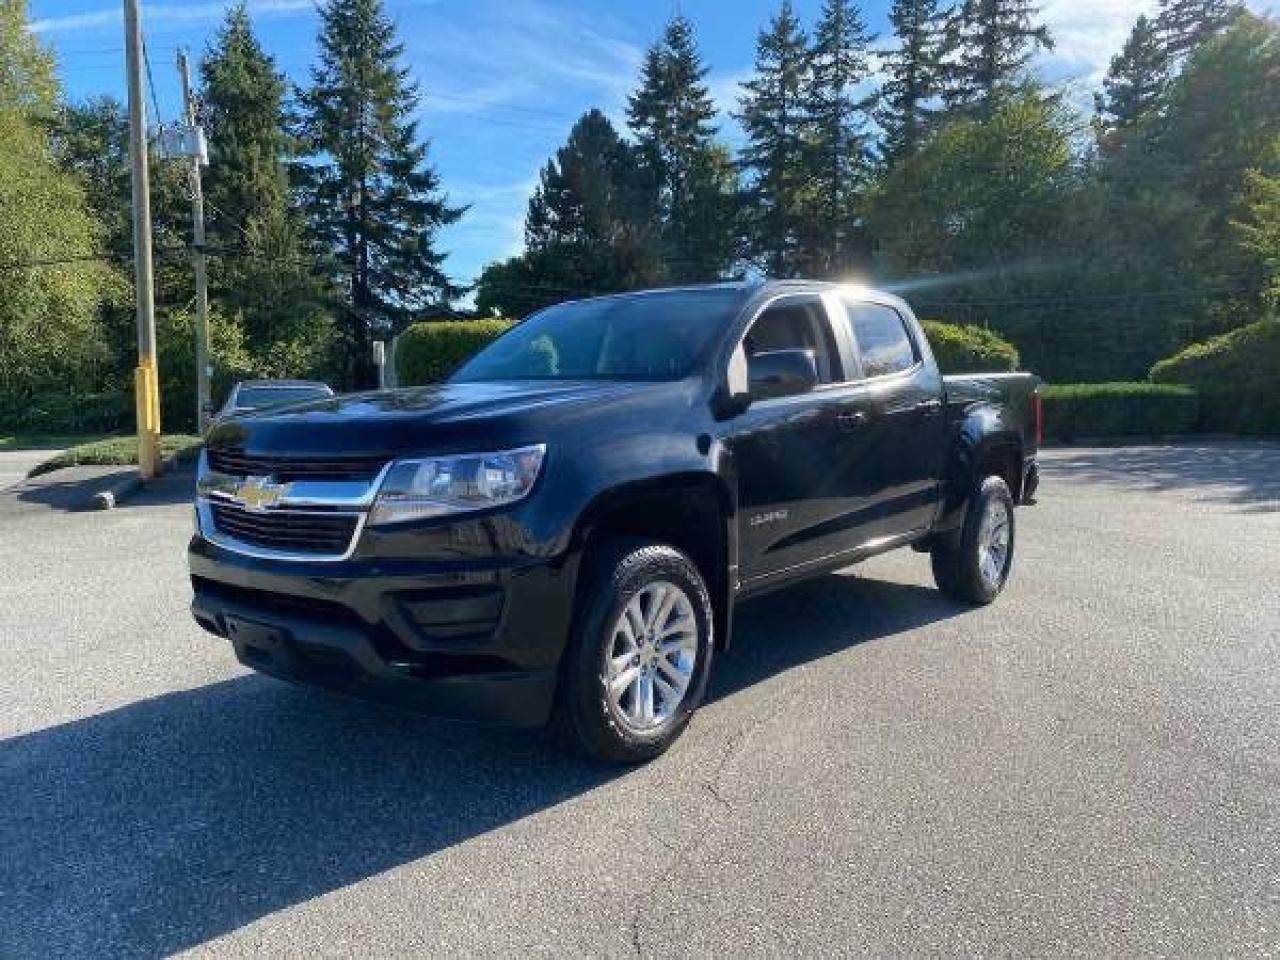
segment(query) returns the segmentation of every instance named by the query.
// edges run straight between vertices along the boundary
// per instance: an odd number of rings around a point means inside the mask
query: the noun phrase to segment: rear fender
[[[1019,499],[1023,473],[1023,439],[1021,427],[1001,404],[981,402],[969,407],[960,422],[944,465],[942,505],[933,532],[935,536],[956,535],[963,525],[971,495],[987,475],[999,475],[1005,479],[1016,503]]]

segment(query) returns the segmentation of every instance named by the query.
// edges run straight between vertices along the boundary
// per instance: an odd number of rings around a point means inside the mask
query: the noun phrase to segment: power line
[[[143,58],[145,66],[146,76],[155,113],[155,119],[157,124],[161,123],[161,113],[152,71],[151,63],[148,50],[148,46],[144,37],[142,48]]]

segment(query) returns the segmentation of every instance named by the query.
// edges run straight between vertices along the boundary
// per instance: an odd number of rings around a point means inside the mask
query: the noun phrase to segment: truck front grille
[[[207,454],[209,466],[213,471],[233,476],[269,476],[280,483],[304,480],[343,481],[370,481],[376,477],[387,461],[385,456],[345,458],[287,458],[272,456],[256,456],[247,454],[240,448],[208,448]]]
[[[235,505],[212,502],[210,508],[212,519],[218,533],[240,543],[261,548],[289,553],[340,557],[348,552],[359,525],[359,514],[336,512],[319,512],[283,509],[264,512],[251,512]]]

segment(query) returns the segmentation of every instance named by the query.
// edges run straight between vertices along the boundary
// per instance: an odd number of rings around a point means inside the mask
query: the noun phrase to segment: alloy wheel
[[[692,601],[682,588],[668,581],[655,581],[640,589],[626,604],[611,628],[603,676],[609,706],[617,720],[634,732],[651,732],[670,720],[684,699],[691,683],[698,653],[698,624]]]

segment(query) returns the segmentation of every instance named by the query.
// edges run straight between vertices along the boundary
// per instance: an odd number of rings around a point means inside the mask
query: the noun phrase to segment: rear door
[[[869,299],[854,291],[841,290],[827,297],[833,314],[845,325],[845,343],[854,355],[845,365],[851,369],[848,414],[858,417],[856,459],[849,459],[845,486],[850,527],[856,530],[860,546],[926,528],[932,521],[938,501],[944,427],[941,378],[933,366],[925,362],[915,325],[892,303]]]

